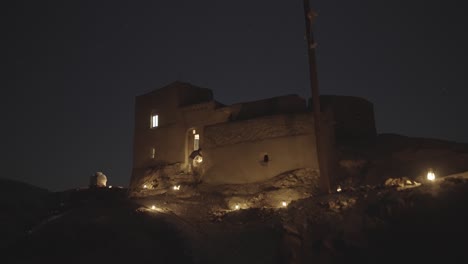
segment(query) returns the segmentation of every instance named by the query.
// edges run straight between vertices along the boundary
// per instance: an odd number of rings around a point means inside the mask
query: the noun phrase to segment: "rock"
[[[185,186],[193,185],[197,183],[196,176],[190,173],[184,173],[181,169],[181,165],[179,162],[174,164],[160,164],[149,169],[145,173],[140,179],[131,186],[131,196],[144,196],[160,194],[171,191],[173,187],[178,185]]]
[[[421,184],[415,181],[409,180],[408,178],[404,177],[402,178],[389,178],[386,180],[384,185],[387,187],[397,187],[397,190],[402,190],[417,187],[421,185]]]
[[[107,177],[101,172],[97,172],[92,176],[90,178],[90,187],[99,187],[101,188],[106,187],[107,181]]]

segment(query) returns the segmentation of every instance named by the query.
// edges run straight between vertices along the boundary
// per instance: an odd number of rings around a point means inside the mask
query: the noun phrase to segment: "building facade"
[[[312,113],[307,106],[306,100],[296,95],[289,95],[251,102],[235,104],[227,106],[215,101],[211,90],[194,86],[187,83],[177,82],[137,97],[135,103],[135,120],[133,166],[131,185],[135,187],[141,177],[151,169],[162,164],[179,164],[181,172],[196,172],[202,181],[215,184],[232,183],[248,183],[262,181],[291,170],[302,168],[318,169],[318,164],[314,131],[314,121]],[[337,97],[329,97],[327,111],[323,111],[324,125],[323,129],[328,153],[332,155],[335,145],[337,123],[335,119],[345,118],[340,131],[352,130],[363,137],[375,134],[372,104],[360,98],[338,100]],[[372,116],[364,121],[367,128],[348,120],[353,111],[342,106],[351,102],[363,107],[357,109],[365,112],[364,116]],[[191,154],[198,149],[202,150],[201,155],[196,157]],[[333,113],[333,107],[338,110]]]

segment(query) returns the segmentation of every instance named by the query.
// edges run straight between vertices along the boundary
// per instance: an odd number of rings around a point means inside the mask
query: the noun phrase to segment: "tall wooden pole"
[[[316,45],[312,30],[312,26],[315,20],[316,14],[310,9],[309,0],[303,0],[304,4],[305,27],[306,31],[306,37],[309,63],[311,91],[313,108],[313,113],[315,129],[316,145],[320,175],[320,185],[322,193],[330,193],[329,164],[325,146],[325,141],[326,137],[323,136],[321,128],[322,128],[323,121],[320,109],[320,103],[317,72],[316,56],[315,51]]]

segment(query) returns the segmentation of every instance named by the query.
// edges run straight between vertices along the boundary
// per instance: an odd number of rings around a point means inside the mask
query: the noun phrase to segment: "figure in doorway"
[[[197,149],[199,150],[194,150],[189,156],[189,158],[192,160],[194,160],[198,157],[196,156],[202,157],[202,149],[200,148]]]
[[[202,150],[201,148],[197,148],[199,149],[193,151],[189,156],[190,162],[189,161],[190,167],[190,169],[196,181],[199,182],[201,181],[202,169],[202,165],[201,167],[203,160]]]

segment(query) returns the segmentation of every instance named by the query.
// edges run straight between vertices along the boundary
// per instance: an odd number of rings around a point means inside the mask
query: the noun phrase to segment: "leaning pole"
[[[316,16],[315,12],[310,9],[309,0],[304,0],[304,10],[306,37],[308,56],[310,75],[311,97],[312,95],[313,112],[316,142],[316,146],[318,161],[320,176],[320,188],[323,193],[330,193],[330,182],[328,161],[328,157],[324,145],[326,137],[323,136],[322,129],[323,120],[321,115],[318,82],[317,72],[316,53],[315,54],[316,45],[312,29]]]

